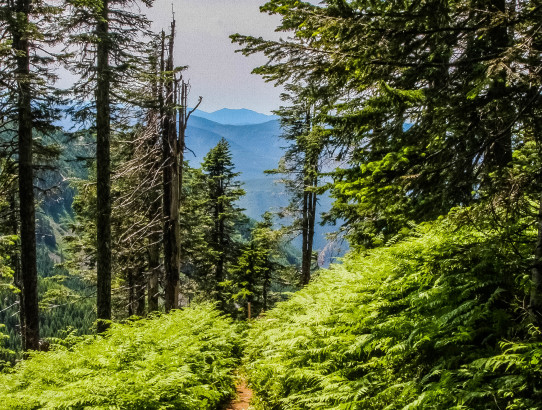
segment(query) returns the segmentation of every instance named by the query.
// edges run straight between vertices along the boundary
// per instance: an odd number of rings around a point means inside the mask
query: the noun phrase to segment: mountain
[[[225,138],[229,145],[236,171],[241,172],[240,178],[244,183],[247,194],[241,201],[240,205],[245,208],[248,216],[258,220],[263,213],[273,207],[277,208],[287,204],[287,199],[281,192],[283,187],[274,183],[276,177],[264,174],[265,170],[275,168],[282,154],[280,135],[280,126],[277,120],[269,121],[261,124],[243,125],[224,125],[193,115],[189,120],[186,135],[186,141],[187,151],[184,156],[192,166],[198,167],[209,150],[215,146],[221,138]]]
[[[245,213],[251,218],[259,220],[262,214],[267,210],[275,211],[288,204],[289,198],[282,185],[274,182],[278,176],[264,174],[265,170],[276,168],[284,152],[283,148],[286,143],[280,137],[281,131],[278,117],[262,114],[246,109],[229,109],[225,108],[211,113],[196,110],[189,119],[186,135],[186,141],[187,151],[184,158],[194,167],[199,167],[206,153],[217,144],[221,138],[225,138],[229,143],[236,171],[241,172],[240,179],[244,184],[246,194],[240,202],[240,206],[245,209]],[[324,233],[336,230],[332,227],[322,227],[318,225],[315,240],[315,249],[323,249],[326,245]],[[331,205],[331,200],[327,197],[322,197],[319,212],[327,211]],[[66,117],[61,120],[58,125],[69,131],[73,124],[70,118]]]
[[[224,125],[193,115],[188,122],[186,141],[187,147],[192,150],[196,160],[201,161],[207,152],[218,143],[223,136],[230,144],[236,168],[244,174],[247,179],[262,176],[265,169],[275,168],[283,153],[281,146],[285,143],[279,139],[280,127],[278,120],[274,120],[259,124],[245,125]],[[192,155],[188,152],[187,159]]]
[[[275,119],[258,124],[242,125],[221,124],[198,116],[195,114],[189,118],[186,136],[187,151],[184,158],[194,167],[198,167],[209,150],[216,145],[221,138],[225,138],[229,144],[236,171],[241,172],[239,179],[243,182],[246,195],[239,201],[239,205],[245,209],[245,213],[250,217],[258,220],[265,211],[275,211],[288,204],[289,198],[282,185],[275,183],[277,176],[264,174],[265,170],[276,168],[284,152],[282,147],[286,144],[280,137],[281,131],[279,121]],[[328,244],[324,234],[335,231],[335,227],[317,225],[314,246],[315,250],[322,250]],[[326,196],[320,199],[318,213],[329,210],[332,200]],[[330,246],[327,246],[327,255],[331,254]],[[300,246],[301,242],[296,240],[295,244]]]
[[[229,125],[246,125],[263,123],[278,119],[278,117],[274,115],[269,115],[263,114],[247,109],[231,109],[225,108],[209,113],[198,110],[195,111],[193,115],[202,118],[207,119],[220,124]]]

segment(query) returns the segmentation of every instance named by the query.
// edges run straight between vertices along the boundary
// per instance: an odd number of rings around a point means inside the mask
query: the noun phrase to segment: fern
[[[45,353],[34,353],[32,358],[19,364],[12,373],[0,375],[0,409],[31,409],[35,408],[54,409],[110,408],[127,409],[213,409],[234,394],[234,383],[232,369],[236,366],[239,341],[239,335],[231,321],[220,315],[210,304],[173,312],[167,315],[121,324],[116,324],[103,336],[83,337],[72,346],[57,344],[53,351]]]
[[[449,218],[419,227],[410,238],[363,254],[349,254],[342,264],[321,273],[318,279],[286,302],[280,304],[252,327],[246,347],[245,366],[257,395],[257,409],[508,409],[534,408],[542,390],[542,346],[536,342],[521,345],[520,340],[530,339],[525,324],[515,319],[518,307],[510,295],[528,292],[518,281],[510,280],[511,274],[521,278],[523,266],[518,251],[528,254],[531,249],[509,249],[496,232],[488,230],[481,232],[457,226]]]

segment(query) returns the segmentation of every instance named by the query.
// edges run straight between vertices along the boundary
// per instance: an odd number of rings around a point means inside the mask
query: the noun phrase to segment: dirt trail
[[[249,404],[253,394],[251,389],[247,385],[246,381],[242,378],[236,386],[237,398],[230,403],[226,410],[246,410],[250,408]]]

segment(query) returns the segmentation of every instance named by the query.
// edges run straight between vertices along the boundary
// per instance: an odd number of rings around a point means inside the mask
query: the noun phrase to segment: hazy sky
[[[280,36],[273,31],[279,22],[278,18],[259,12],[259,6],[266,2],[262,0],[156,0],[153,8],[147,11],[149,16],[154,22],[153,29],[157,31],[163,28],[168,31],[170,26],[172,6],[175,13],[177,32],[175,47],[175,65],[189,65],[184,75],[191,83],[191,94],[189,100],[192,105],[199,95],[204,98],[200,109],[210,112],[223,108],[246,108],[267,114],[280,105],[279,95],[281,90],[263,81],[260,76],[251,74],[252,68],[265,62],[265,57],[246,57],[239,53],[233,53],[238,46],[230,42],[229,35],[235,33],[275,38]]]

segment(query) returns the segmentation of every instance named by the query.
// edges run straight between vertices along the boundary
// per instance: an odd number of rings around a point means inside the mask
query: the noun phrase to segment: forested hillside
[[[246,109],[204,113],[186,74],[185,48],[172,5],[169,26],[155,33],[143,6],[152,7],[154,1],[118,0],[59,1],[0,0],[0,407],[28,409],[115,408],[235,409],[236,386],[248,384],[254,394],[251,406],[256,409],[542,409],[542,8],[538,0],[319,1],[269,0],[259,9],[278,25],[270,37],[233,34],[229,38],[243,55],[261,58],[252,72],[282,89],[281,102],[269,117]],[[60,89],[55,77],[61,68],[74,78],[72,86]],[[345,242],[350,250],[327,269],[321,269]],[[325,229],[334,231],[324,242],[318,235]]]

